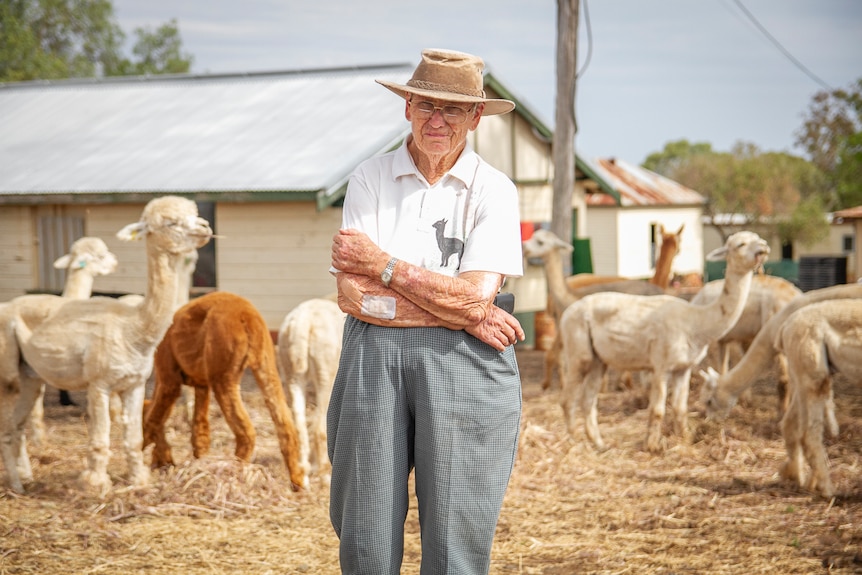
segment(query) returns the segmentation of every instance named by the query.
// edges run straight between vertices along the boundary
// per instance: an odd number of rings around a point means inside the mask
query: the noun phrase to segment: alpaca
[[[665,229],[663,224],[659,224],[658,231],[661,239],[659,255],[656,260],[654,274],[648,281],[666,291],[670,284],[673,259],[679,254],[680,248],[681,235],[684,228],[684,224],[675,232],[670,232]],[[603,284],[621,281],[627,281],[631,279],[620,276],[595,275],[590,273],[581,273],[566,277],[566,284],[569,289],[574,291],[587,286],[598,284]]]
[[[719,358],[721,375],[729,371],[731,343],[739,343],[744,351],[748,348],[762,327],[769,319],[795,298],[799,297],[804,293],[792,283],[782,278],[757,273],[753,279],[751,287],[742,315],[732,329],[714,344]],[[697,305],[705,305],[718,298],[724,286],[724,280],[716,280],[706,284],[690,301]],[[788,378],[786,357],[782,354],[778,354],[778,367],[779,419],[783,416],[786,400],[786,390]]]
[[[575,414],[578,402],[584,417],[587,436],[598,449],[604,449],[597,422],[596,398],[604,372],[609,367],[625,370],[652,370],[653,377],[650,388],[649,419],[646,441],[648,452],[662,452],[662,426],[669,382],[672,390],[671,399],[676,431],[685,441],[688,437],[687,424],[689,383],[691,368],[702,360],[710,343],[720,338],[735,324],[743,310],[755,269],[763,264],[769,253],[767,242],[753,232],[743,231],[730,236],[725,245],[707,254],[709,260],[727,259],[727,267],[724,292],[710,305],[698,306],[670,295],[644,296],[616,293],[600,293],[586,296],[566,309],[561,316],[560,327],[563,343],[564,370],[562,404],[569,432],[575,433]]]
[[[301,303],[287,314],[278,332],[278,350],[279,366],[298,429],[302,463],[313,473],[319,473],[326,480],[330,473],[327,449],[326,414],[341,352],[345,315],[336,302],[330,299],[316,298]],[[306,403],[311,409],[308,423],[306,423]]]
[[[126,226],[116,234],[122,240],[145,239],[147,255],[147,290],[143,301],[138,306],[131,306],[112,298],[96,297],[85,300],[68,300],[59,296],[40,296],[43,305],[36,309],[10,302],[5,313],[12,315],[12,322],[0,322],[0,327],[15,337],[0,337],[0,450],[11,489],[23,493],[23,481],[31,481],[32,474],[22,437],[23,428],[38,393],[42,379],[58,388],[72,390],[87,390],[89,441],[87,466],[81,476],[82,484],[97,488],[103,495],[112,486],[108,471],[110,436],[109,396],[119,392],[123,403],[124,444],[130,482],[137,487],[149,481],[149,470],[143,463],[142,411],[146,380],[151,371],[155,349],[170,325],[177,286],[177,262],[190,250],[205,245],[213,235],[209,224],[199,216],[194,201],[174,196],[164,196],[150,201],[144,209],[140,221]]]
[[[862,380],[862,298],[824,301],[808,305],[791,314],[781,327],[775,341],[776,350],[784,353],[788,359],[790,378],[788,393],[791,399],[781,426],[788,456],[781,469],[781,475],[829,499],[834,491],[828,468],[827,455],[823,443],[824,414],[829,412],[828,404],[832,401],[831,375],[837,371],[859,384]],[[812,470],[810,478],[805,482],[803,466],[803,453]]]
[[[214,292],[192,300],[175,312],[172,324],[155,352],[155,386],[144,416],[144,448],[153,442],[152,467],[173,465],[171,451],[166,439],[164,426],[184,384],[194,388],[195,396],[192,441],[194,457],[199,458],[207,454],[210,446],[209,399],[212,392],[236,438],[235,454],[241,460],[250,461],[255,445],[256,433],[241,398],[240,386],[243,373],[247,367],[252,371],[274,423],[281,451],[294,489],[307,488],[307,472],[300,462],[297,430],[286,401],[278,371],[274,346],[264,319],[249,301],[237,295],[224,292]]]
[[[115,271],[118,264],[117,258],[108,248],[102,239],[95,237],[82,237],[72,243],[68,253],[58,258],[53,264],[54,268],[67,270],[67,274],[62,297],[72,299],[86,299],[91,296],[95,277],[111,274]],[[45,439],[44,406],[45,385],[42,385],[29,419],[31,435],[34,444],[40,444]],[[72,402],[68,397],[68,391],[60,389],[61,404],[69,405],[63,401]]]
[[[438,246],[441,252],[441,267],[446,267],[452,255],[457,255],[460,263],[460,259],[463,255],[464,245],[462,241],[457,238],[444,236],[447,219],[442,219],[432,224],[436,231],[436,238]]]
[[[521,243],[525,258],[540,258],[543,263],[548,289],[548,308],[557,328],[555,337],[550,348],[545,355],[545,365],[542,389],[550,389],[554,371],[559,369],[561,344],[559,332],[559,318],[563,311],[571,304],[587,295],[604,291],[610,291],[646,295],[664,294],[663,288],[647,282],[628,279],[581,286],[575,290],[571,290],[566,287],[566,279],[563,275],[563,258],[572,252],[573,246],[562,240],[551,231],[539,229],[528,239]],[[673,240],[667,241],[669,246]]]
[[[794,299],[778,312],[762,327],[744,355],[730,371],[722,375],[709,368],[700,372],[705,381],[700,396],[706,408],[707,418],[724,418],[735,403],[740,394],[753,385],[760,375],[771,368],[775,360],[776,352],[774,344],[776,336],[781,326],[791,314],[801,308],[814,303],[835,299],[856,298],[862,297],[862,284],[854,284],[838,285],[809,291]]]

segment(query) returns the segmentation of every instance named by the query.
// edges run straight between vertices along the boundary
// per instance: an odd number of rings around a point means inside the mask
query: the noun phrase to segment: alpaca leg
[[[833,488],[828,467],[828,460],[823,441],[824,418],[826,397],[822,392],[825,386],[831,387],[828,376],[822,387],[818,390],[818,394],[812,397],[809,405],[807,426],[804,426],[802,441],[803,449],[812,472],[807,484],[807,488],[822,495],[825,499],[833,496]]]
[[[691,437],[688,427],[688,400],[690,388],[690,379],[691,369],[678,372],[673,372],[669,383],[672,387],[671,398],[671,406],[674,413],[674,432],[678,436],[686,443],[690,442]]]
[[[278,436],[280,450],[290,475],[293,489],[308,488],[308,468],[300,460],[300,448],[297,428],[293,417],[287,403],[274,359],[274,353],[271,365],[264,365],[252,368],[257,382],[269,411]],[[248,427],[254,432],[249,420]],[[254,438],[252,434],[252,450]]]
[[[561,359],[561,338],[557,333],[553,339],[549,348],[545,353],[544,358],[544,374],[541,384],[542,390],[547,390],[551,388],[555,370],[562,378]]]
[[[15,406],[20,395],[20,387],[17,373],[14,379],[10,378],[0,381],[0,452],[6,473],[7,479],[11,489],[18,493],[24,493],[23,485],[19,468],[21,453],[21,437],[14,416]],[[17,363],[15,367],[17,372]]]
[[[307,408],[305,398],[305,383],[299,378],[294,378],[288,386],[287,391],[287,396],[293,415],[297,430],[300,454],[300,461],[312,474],[316,469],[316,465],[312,465],[312,457],[310,448],[309,429],[306,413]]]
[[[18,449],[17,467],[21,480],[26,483],[32,481],[33,477],[29,456],[27,450],[27,440],[25,431],[27,424],[32,418],[32,412],[36,403],[41,401],[44,394],[45,385],[43,380],[26,367],[21,373],[21,380],[20,395],[14,407],[13,420],[20,443]]]
[[[653,374],[653,381],[650,390],[649,416],[647,436],[647,450],[652,453],[660,453],[663,451],[662,440],[662,425],[666,408],[667,392],[667,374],[657,372]]]
[[[46,429],[44,419],[44,399],[46,387],[44,383],[39,386],[39,394],[34,404],[28,421],[30,434],[30,439],[34,445],[40,445],[44,442],[46,434]]]
[[[777,353],[776,357],[778,364],[778,378],[777,383],[778,405],[778,419],[780,422],[789,406],[789,396],[788,392],[789,380],[788,364],[787,357],[782,353]]]
[[[127,461],[129,480],[133,486],[142,486],[148,484],[150,477],[149,469],[143,462],[143,407],[145,391],[145,381],[141,381],[138,385],[123,391],[119,396],[122,404],[123,440]],[[111,394],[111,398],[117,397],[117,394]]]
[[[330,373],[327,369],[319,368],[316,383],[315,403],[313,412],[314,418],[311,424],[312,441],[314,446],[313,458],[317,464],[318,470],[326,483],[331,475],[331,467],[327,450],[327,412],[335,376],[334,372]],[[333,365],[337,365],[337,361],[333,361]]]
[[[228,425],[234,434],[236,439],[235,454],[242,461],[250,461],[254,450],[256,434],[247,411],[242,403],[240,391],[240,374],[235,374],[228,376],[222,376],[210,382],[217,402],[220,407]]]
[[[211,442],[209,420],[210,391],[209,387],[201,385],[193,386],[195,398],[193,416],[191,441],[192,439],[193,457],[200,458],[208,454]]]
[[[782,433],[784,439],[787,457],[780,469],[781,476],[802,486],[805,482],[804,469],[804,462],[802,448],[802,438],[806,425],[806,411],[804,401],[796,397],[800,393],[796,391],[788,394],[789,400],[781,423]]]
[[[160,372],[156,379],[154,390],[153,399],[149,402],[143,417],[143,447],[154,444],[151,465],[154,469],[174,465],[170,446],[167,441],[165,433],[165,425],[170,416],[175,401],[180,394],[181,380],[177,377],[166,373]]]
[[[601,436],[598,425],[597,416],[597,397],[605,375],[606,368],[601,362],[594,360],[581,385],[582,391],[580,405],[584,420],[586,434],[597,450],[602,451],[607,448]]]
[[[81,481],[84,485],[96,488],[104,495],[111,486],[111,481],[107,471],[107,467],[110,456],[109,444],[110,440],[109,390],[91,384],[87,393],[88,426],[89,430],[88,463],[87,468],[81,475]]]

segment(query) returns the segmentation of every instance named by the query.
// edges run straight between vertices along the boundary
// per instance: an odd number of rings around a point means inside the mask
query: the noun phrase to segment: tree
[[[135,73],[140,69],[153,73],[187,71],[191,61],[190,56],[180,54],[180,37],[175,20],[153,33],[137,29],[139,39],[133,52],[142,59],[133,63],[122,55],[121,47],[126,37],[116,21],[111,0],[4,0],[0,5],[0,81],[24,81],[29,80],[121,75]],[[187,67],[182,70],[183,61]]]
[[[835,194],[835,204],[832,209],[838,209],[862,205],[862,77],[849,88],[818,92],[813,98],[802,126],[797,132],[795,143],[806,151],[811,161],[830,177],[830,182]]]
[[[134,31],[138,35],[138,40],[132,51],[139,59],[134,65],[134,74],[188,73],[194,58],[190,55],[181,53],[182,44],[176,20],[172,19],[169,23],[164,24],[153,32],[146,28],[138,28]]]
[[[811,243],[823,238],[829,232],[823,208],[829,200],[827,179],[818,168],[806,160],[784,153],[762,153],[754,144],[738,142],[730,152],[715,152],[708,143],[691,144],[684,140],[667,143],[663,152],[651,154],[645,163],[646,167],[701,193],[708,198],[706,213],[724,240],[741,224],[750,228],[758,228],[765,234],[776,233],[783,242],[797,241]],[[733,215],[734,220],[727,219],[727,215]]]

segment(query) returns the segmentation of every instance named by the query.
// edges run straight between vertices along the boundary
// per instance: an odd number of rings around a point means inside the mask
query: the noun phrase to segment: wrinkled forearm
[[[338,291],[338,304],[342,311],[363,321],[376,325],[388,327],[445,327],[451,329],[461,329],[461,327],[445,321],[426,310],[418,306],[402,295],[380,284],[379,280],[370,278],[362,275],[342,272],[336,275]],[[375,297],[382,298],[392,298],[392,309],[394,317],[390,318],[377,317],[369,313],[368,300]]]
[[[455,278],[442,275],[408,263],[399,261],[395,269],[390,287],[416,305],[442,320],[464,328],[478,325],[488,317],[491,303],[501,284],[502,278],[499,274],[486,272],[466,272]]]

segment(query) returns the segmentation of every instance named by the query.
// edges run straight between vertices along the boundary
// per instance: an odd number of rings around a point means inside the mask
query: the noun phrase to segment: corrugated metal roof
[[[597,176],[605,180],[620,196],[620,206],[652,205],[700,205],[706,203],[706,199],[699,193],[676,182],[644,168],[618,159],[597,159],[589,162]],[[616,201],[611,201],[606,193],[588,195],[587,201],[588,205],[614,205]]]
[[[408,133],[409,125],[401,113],[398,98],[373,80],[380,79],[402,82],[409,78],[413,68],[409,63],[397,65],[252,74],[159,76],[75,81],[0,84],[0,195],[68,193],[172,192],[326,191],[340,186],[359,162],[394,145]]]

